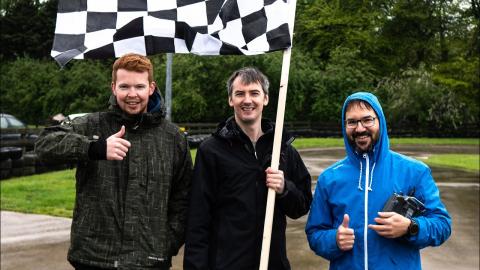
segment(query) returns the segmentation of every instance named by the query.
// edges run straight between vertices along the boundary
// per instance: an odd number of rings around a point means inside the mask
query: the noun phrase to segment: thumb
[[[120,131],[113,135],[114,136],[118,138],[120,138],[124,136],[125,132],[125,127],[123,124],[120,130]]]
[[[348,228],[349,224],[349,216],[348,214],[344,214],[344,217],[342,222],[342,226],[346,228]]]

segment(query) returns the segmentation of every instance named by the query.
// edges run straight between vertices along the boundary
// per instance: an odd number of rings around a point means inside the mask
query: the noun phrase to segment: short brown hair
[[[153,82],[153,66],[150,60],[145,56],[133,53],[128,53],[119,58],[114,62],[112,72],[112,82],[116,82],[117,77],[116,74],[119,69],[124,69],[128,71],[141,72],[148,71],[148,77],[149,83]]]
[[[246,85],[253,83],[259,83],[261,86],[265,95],[268,95],[269,81],[267,77],[258,69],[253,67],[244,67],[234,72],[230,77],[227,82],[227,89],[229,98],[232,94],[233,90],[232,86],[234,81],[237,77],[241,77],[241,82]]]

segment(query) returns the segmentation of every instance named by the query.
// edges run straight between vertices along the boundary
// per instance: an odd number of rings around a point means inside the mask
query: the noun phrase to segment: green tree
[[[8,59],[15,59],[16,57],[27,56],[34,58],[42,58],[49,57],[53,42],[56,14],[57,0],[44,1],[32,0],[18,0],[14,1],[6,1],[2,3],[0,17],[0,25],[1,29],[0,34],[1,58]]]
[[[431,124],[444,127],[455,127],[470,123],[478,123],[480,78],[479,43],[480,9],[478,0],[371,0],[367,1],[347,0],[298,0],[285,118],[287,121],[304,120],[337,121],[344,98],[352,92],[362,90],[377,92],[386,103],[395,121],[414,125]],[[74,60],[61,71],[49,56],[53,37],[57,0],[5,0],[0,2],[0,34],[1,58],[0,77],[1,109],[15,114],[30,123],[41,123],[53,114],[95,111],[105,109],[108,102],[111,65],[114,59],[99,61]],[[275,120],[282,63],[282,51],[256,56],[228,56],[210,57],[178,54],[174,56],[173,77],[173,120],[177,122],[203,121],[208,122],[222,121],[233,113],[227,102],[226,82],[232,71],[245,66],[256,66],[270,78],[270,103],[264,113],[265,117]],[[165,82],[165,57],[161,54],[152,57],[158,88],[164,92]]]
[[[465,104],[455,93],[444,86],[435,83],[430,72],[426,70],[424,66],[420,66],[419,69],[408,69],[400,73],[398,76],[386,78],[380,82],[376,91],[382,103],[384,111],[388,112],[386,115],[390,127],[401,126],[432,127],[446,130],[450,128],[456,129],[465,122]]]
[[[46,64],[39,61],[28,58],[23,58],[16,61],[1,65],[1,72],[0,76],[1,84],[0,92],[2,99],[1,105],[2,111],[13,114],[30,124],[43,124],[45,120],[44,116],[46,115],[45,109],[53,105],[46,102],[46,96],[49,91],[60,87],[60,82],[58,78],[59,69],[53,62]]]
[[[385,56],[383,64],[389,72],[410,67],[414,68],[418,67],[421,63],[429,62],[433,59],[436,29],[435,10],[434,2],[425,0],[419,1],[399,0],[394,2],[393,6],[387,11],[385,21],[380,31],[379,39],[381,46],[381,50]]]
[[[375,52],[375,35],[381,21],[380,13],[383,5],[382,1],[332,0],[321,0],[317,1],[299,1],[297,5],[294,45],[299,47],[303,50],[311,52],[313,57],[318,61],[321,67],[331,57],[330,53],[338,47],[353,49],[358,50],[362,57],[374,56]]]
[[[59,113],[67,114],[82,112],[90,112],[100,110],[105,110],[108,106],[108,99],[110,92],[111,63],[96,61],[74,61],[66,69],[59,69],[53,60],[47,61],[28,58],[20,58],[15,61],[8,62],[0,68],[0,79],[1,83],[0,92],[2,98],[1,111],[13,114],[30,124],[43,125],[47,119],[53,115]]]
[[[359,57],[359,50],[354,51],[344,48],[338,48],[332,52],[332,58],[320,75],[321,79],[315,84],[316,93],[313,94],[314,100],[311,118],[315,120],[320,120],[330,122],[338,122],[343,102],[347,96],[356,91],[370,91],[374,89],[374,77],[372,68],[368,62]]]
[[[75,62],[69,67],[60,71],[59,76],[62,82],[61,88],[49,92],[47,96],[49,103],[56,104],[62,104],[62,107],[55,108],[57,111],[49,110],[47,115],[51,115],[60,112],[68,114],[84,112],[105,111],[109,105],[108,101],[111,94],[111,70],[112,60],[104,61],[85,60]]]
[[[435,83],[447,89],[463,104],[465,104],[465,108],[463,112],[463,122],[468,123],[478,123],[480,112],[479,108],[480,88],[480,62],[479,57],[470,57],[468,60],[460,56],[458,56],[446,62],[435,65],[433,70],[432,79]]]

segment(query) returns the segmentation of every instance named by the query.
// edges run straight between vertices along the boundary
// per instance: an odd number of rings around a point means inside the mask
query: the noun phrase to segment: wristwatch
[[[419,227],[417,223],[414,219],[410,219],[411,222],[408,228],[408,234],[409,236],[413,236],[417,235],[419,231]]]

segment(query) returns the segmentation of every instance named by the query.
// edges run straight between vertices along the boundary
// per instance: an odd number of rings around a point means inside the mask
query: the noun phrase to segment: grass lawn
[[[0,181],[1,199],[0,197],[1,209],[28,213],[45,214],[56,216],[72,217],[75,194],[75,169],[33,175]],[[472,171],[479,171],[479,155],[453,154],[439,155],[431,155],[428,159],[423,161],[431,165],[451,167]],[[479,145],[478,139],[439,139],[410,138],[406,139],[392,139],[392,144],[439,144],[458,145],[462,144],[471,145]],[[300,148],[327,147],[343,147],[343,140],[339,138],[301,138],[294,141],[295,147]],[[196,153],[196,149],[191,150],[192,159],[194,160]]]
[[[429,165],[432,165],[444,167],[448,167],[466,170],[476,172],[474,171],[479,171],[480,167],[480,163],[479,155],[469,154],[439,154],[430,156],[428,159],[423,159],[421,160]]]
[[[344,138],[296,138],[293,143],[293,146],[298,149],[310,148],[329,147],[340,147],[344,146],[343,139]]]
[[[1,209],[5,210],[41,214],[46,214],[55,216],[72,217],[75,195],[75,169],[66,170],[15,178],[1,181],[0,183],[1,191]]]

